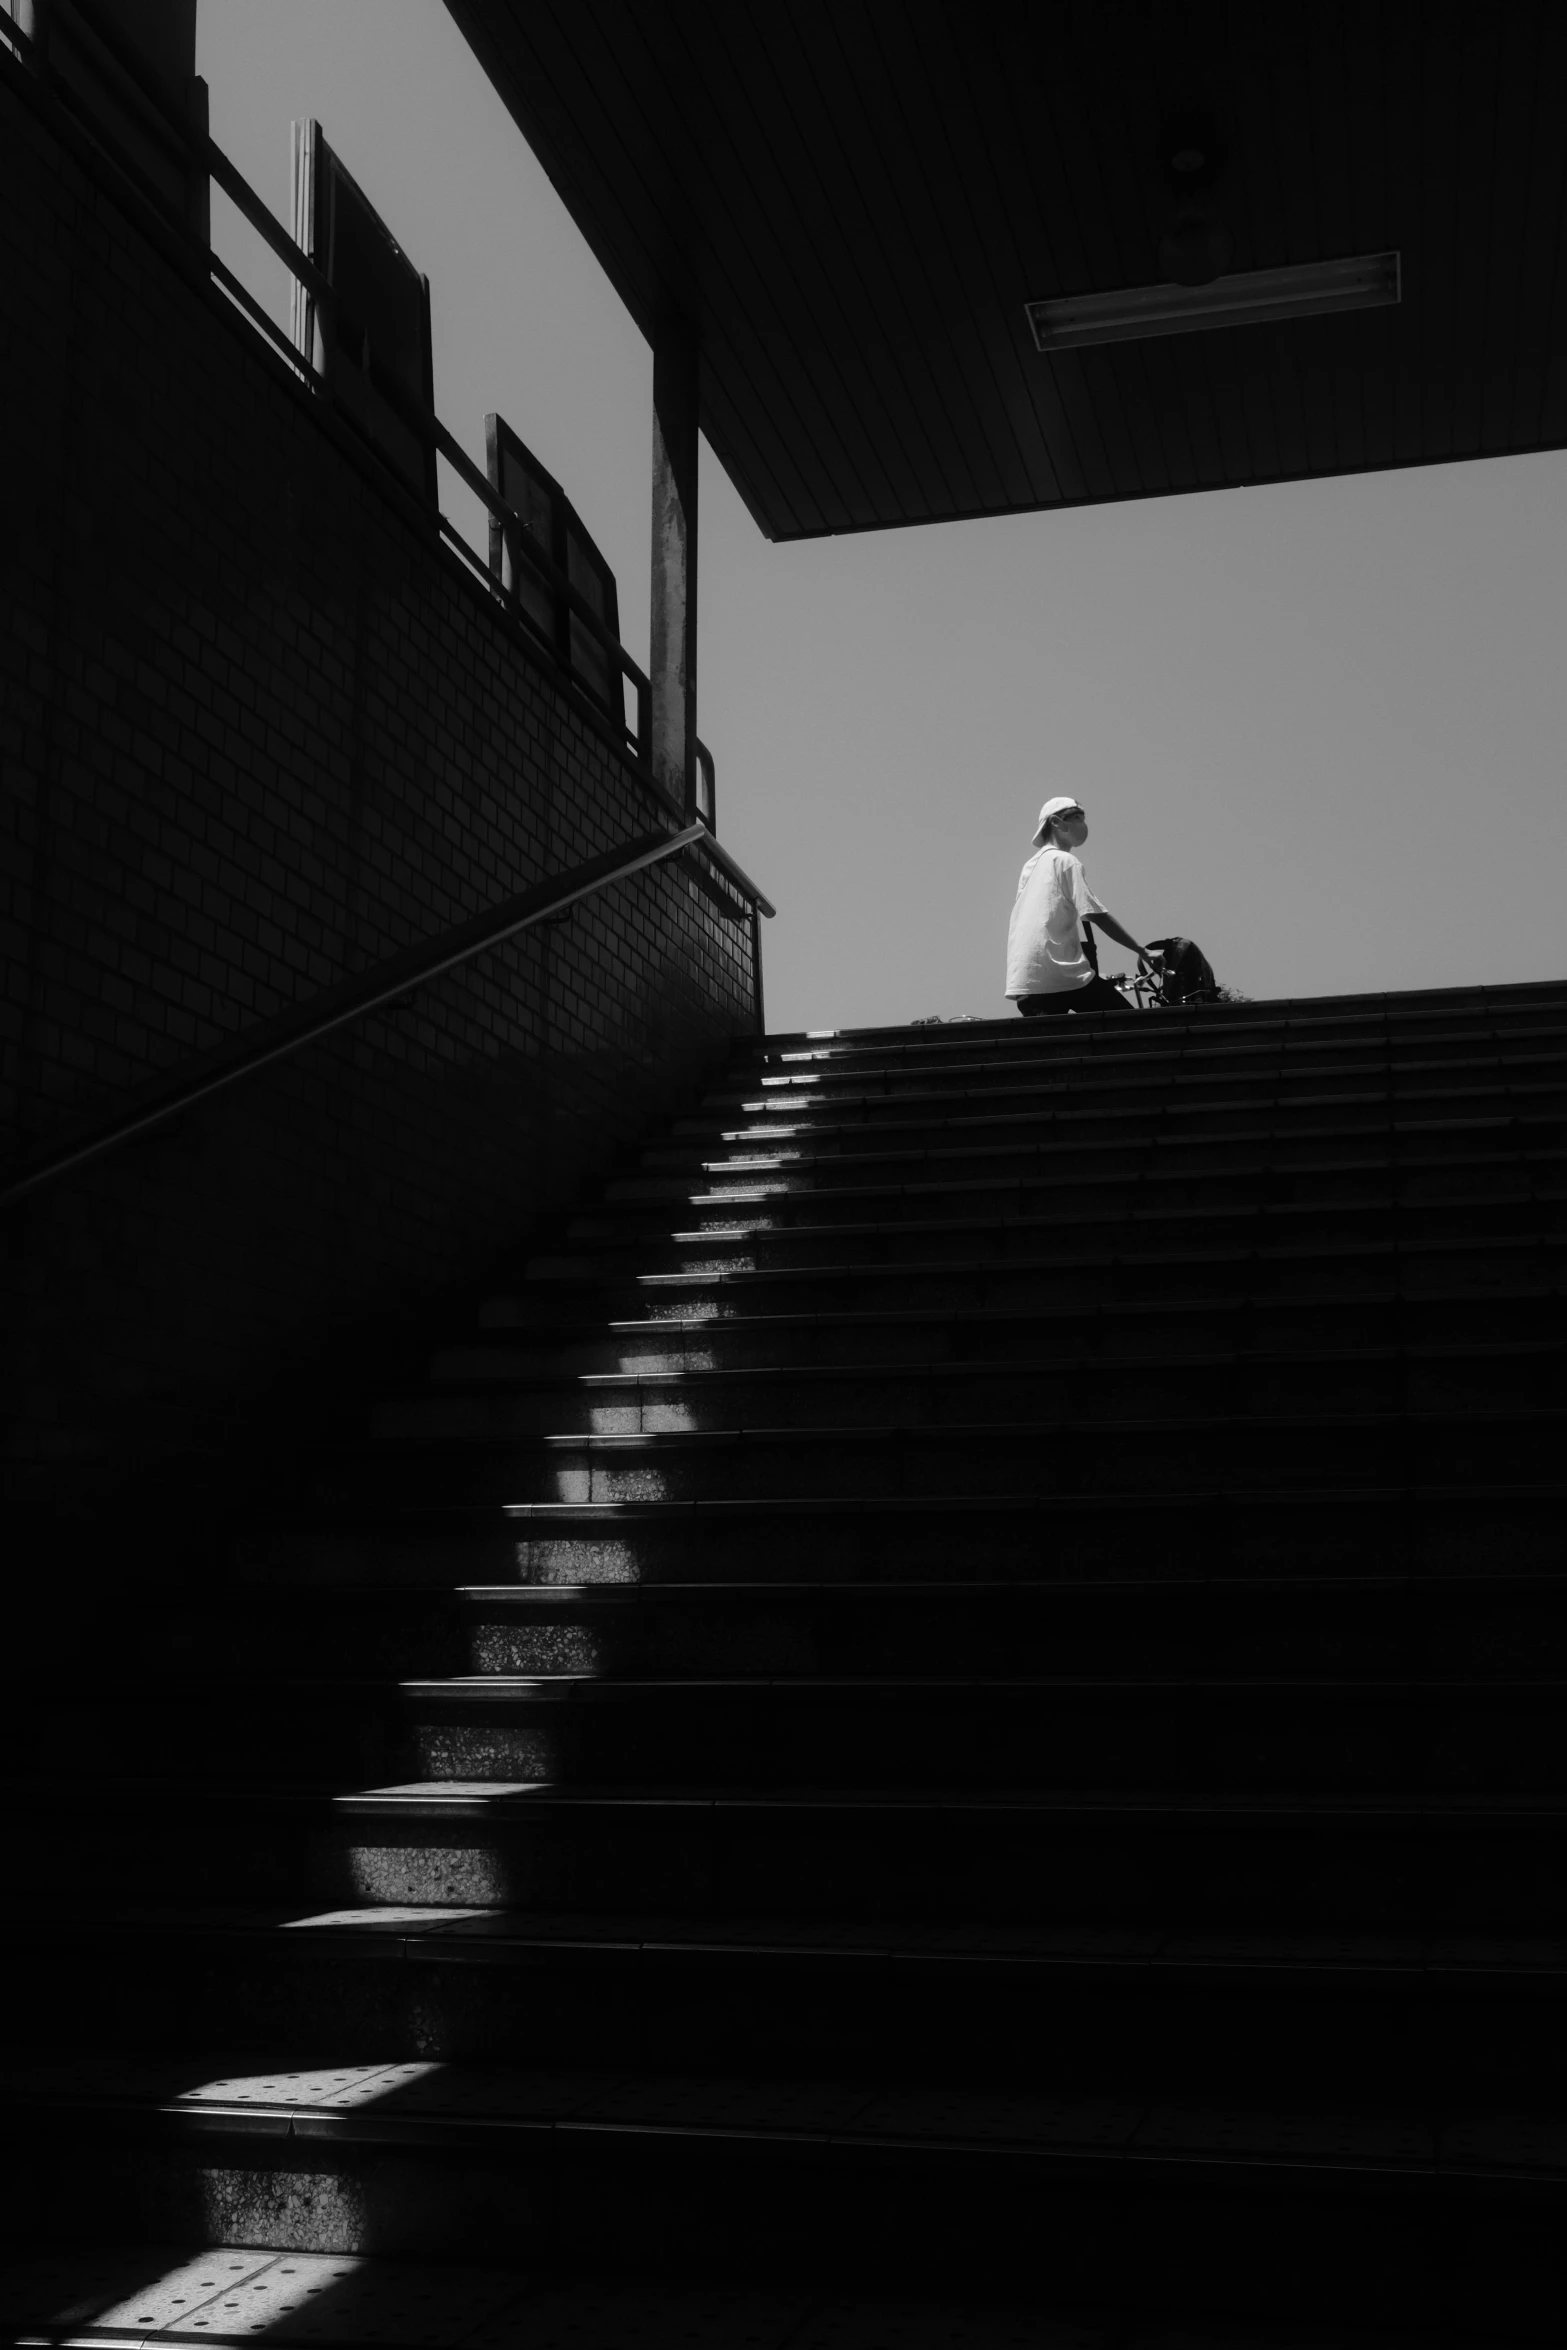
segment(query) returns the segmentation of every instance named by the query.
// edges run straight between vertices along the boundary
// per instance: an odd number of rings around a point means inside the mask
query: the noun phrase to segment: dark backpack
[[[1180,937],[1149,941],[1150,947],[1163,953],[1163,961],[1158,1000],[1165,1007],[1218,1001],[1218,986],[1212,967],[1194,941]]]

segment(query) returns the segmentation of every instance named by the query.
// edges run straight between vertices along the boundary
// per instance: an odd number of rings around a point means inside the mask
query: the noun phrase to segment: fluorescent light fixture
[[[1028,303],[1026,313],[1038,350],[1046,352],[1149,337],[1297,318],[1396,304],[1401,300],[1400,253],[1393,252],[1227,275],[1202,285],[1165,284]]]

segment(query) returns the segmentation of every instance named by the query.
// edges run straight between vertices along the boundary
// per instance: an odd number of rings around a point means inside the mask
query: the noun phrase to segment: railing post
[[[694,744],[695,778],[695,804],[693,812],[716,836],[716,766],[711,754],[698,738]]]
[[[761,925],[761,908],[753,900],[750,921],[756,1034],[765,1037],[766,1031],[762,960]]]
[[[654,338],[650,671],[651,707],[651,765],[655,777],[691,821],[696,806],[697,558],[697,441],[699,398],[699,354],[695,330],[685,318],[670,313],[657,322]]]

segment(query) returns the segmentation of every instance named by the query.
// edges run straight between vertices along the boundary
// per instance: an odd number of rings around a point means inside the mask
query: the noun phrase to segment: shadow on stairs
[[[11,2118],[12,2337],[36,2342],[283,2338],[534,2350],[558,2343],[1116,2350],[1556,2338],[1567,2275],[1567,1573],[1563,1296],[1567,1285],[1567,984],[764,1040],[432,1360],[416,1388],[377,1396],[273,1495],[235,1494],[202,1577],[58,1595],[58,1652],[13,1657]]]

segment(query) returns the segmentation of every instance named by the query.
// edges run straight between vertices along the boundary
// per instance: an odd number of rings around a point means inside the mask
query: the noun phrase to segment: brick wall
[[[146,1080],[285,1006],[538,880],[678,818],[626,762],[397,490],[167,239],[123,204],[106,169],[7,63],[0,81],[6,482],[0,599],[4,1117],[9,1165],[31,1159]],[[3,1215],[5,1454],[13,1487],[96,1492],[124,1466],[214,1446],[265,1396],[312,1395],[308,1374],[349,1334],[406,1327],[434,1297],[480,1278],[694,1084],[754,1018],[750,941],[675,865],[661,866],[210,1103]]]

